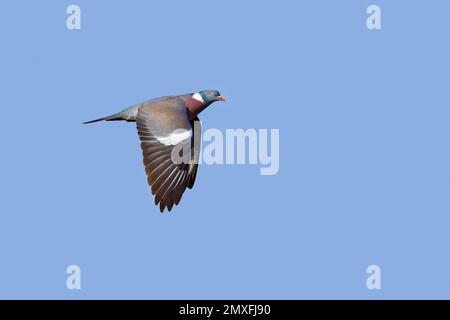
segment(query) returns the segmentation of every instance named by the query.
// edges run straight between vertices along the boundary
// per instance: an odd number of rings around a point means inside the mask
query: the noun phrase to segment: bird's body
[[[174,204],[178,205],[186,188],[192,188],[195,182],[200,149],[201,129],[200,122],[197,115],[212,103],[216,101],[224,101],[217,90],[210,90],[177,96],[170,96],[149,100],[140,104],[130,107],[110,116],[86,122],[84,124],[100,121],[123,121],[136,122],[138,133],[140,137],[145,169],[151,190],[155,197],[155,204],[159,205],[162,213],[166,207],[170,211]]]

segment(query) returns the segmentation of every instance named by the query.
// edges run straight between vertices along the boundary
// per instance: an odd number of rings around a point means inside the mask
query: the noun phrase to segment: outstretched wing
[[[196,141],[202,134],[196,130],[195,120],[189,121],[187,111],[182,102],[176,99],[169,100],[140,106],[136,120],[138,133],[140,138],[144,164],[148,182],[151,187],[151,191],[155,198],[155,204],[160,206],[161,213],[166,207],[170,211],[174,204],[178,205],[187,186],[191,189],[195,181],[200,146],[196,148]]]

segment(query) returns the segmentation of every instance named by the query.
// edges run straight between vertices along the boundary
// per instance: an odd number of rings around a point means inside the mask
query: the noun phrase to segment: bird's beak
[[[225,98],[223,96],[219,96],[218,98],[217,96],[217,101],[225,101]]]

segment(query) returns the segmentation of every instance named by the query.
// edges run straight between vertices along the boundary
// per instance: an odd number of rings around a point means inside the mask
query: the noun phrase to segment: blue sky
[[[217,2],[197,1],[62,1],[54,2],[4,1],[0,18],[1,47],[0,102],[4,115],[0,131],[2,146],[0,221],[0,298],[33,298],[242,299],[358,298],[362,299],[399,298],[450,298],[449,220],[449,78],[448,13],[450,7],[447,1],[239,1]],[[204,128],[280,129],[280,170],[276,176],[261,176],[256,165],[201,166],[194,189],[185,193],[181,205],[170,214],[161,215],[149,193],[134,123],[102,123],[84,127],[81,122],[112,113],[149,98],[195,91],[203,89],[217,89],[228,98],[225,104],[210,107],[201,114]],[[381,6],[382,30],[369,31],[366,26],[366,9],[371,3]],[[73,3],[80,5],[82,29],[69,31],[66,27],[66,7]],[[382,269],[382,290],[366,289],[366,268],[374,263]],[[82,290],[66,289],[66,267],[73,264],[81,266]]]

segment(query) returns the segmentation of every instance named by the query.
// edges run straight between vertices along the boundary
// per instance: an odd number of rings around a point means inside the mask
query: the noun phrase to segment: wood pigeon
[[[141,144],[144,165],[151,191],[155,198],[155,205],[159,205],[161,213],[166,207],[170,212],[174,204],[178,205],[186,188],[192,189],[195,182],[200,151],[201,131],[200,121],[197,115],[213,102],[225,100],[217,90],[207,90],[199,92],[175,96],[168,96],[146,101],[140,104],[129,107],[116,114],[83,123],[86,124],[101,121],[121,121],[136,122]]]

